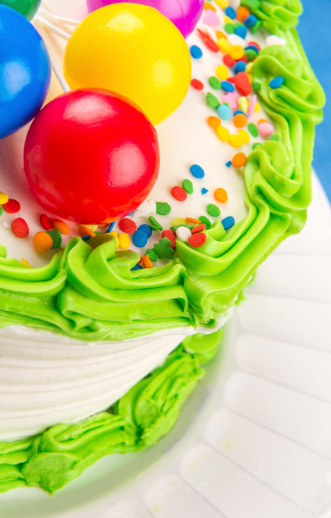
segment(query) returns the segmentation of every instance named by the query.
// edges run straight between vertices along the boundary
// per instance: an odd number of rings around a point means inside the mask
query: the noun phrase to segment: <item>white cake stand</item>
[[[222,351],[209,368],[206,376],[187,403],[174,430],[157,445],[148,451],[136,454],[110,456],[98,462],[78,479],[52,497],[36,489],[20,489],[0,496],[0,518],[271,518],[331,518],[331,207],[318,181],[314,175],[314,199],[304,231],[286,242],[260,267],[256,280],[247,292],[247,300],[237,309],[232,324],[228,326]]]

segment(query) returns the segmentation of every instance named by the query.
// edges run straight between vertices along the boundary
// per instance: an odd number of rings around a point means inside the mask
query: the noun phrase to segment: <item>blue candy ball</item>
[[[0,4],[0,128],[0,139],[13,133],[34,118],[43,104],[49,88],[51,75],[50,62],[45,45],[39,34],[28,20],[22,15],[13,9]]]

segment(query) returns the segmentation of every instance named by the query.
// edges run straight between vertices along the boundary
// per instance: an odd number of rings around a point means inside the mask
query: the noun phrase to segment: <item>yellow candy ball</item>
[[[100,88],[118,93],[132,100],[139,106],[154,125],[159,123],[171,115],[182,102],[188,90],[191,77],[191,60],[187,45],[182,35],[172,22],[155,9],[144,5],[125,3],[119,3],[106,6],[91,13],[76,29],[67,44],[64,61],[64,76],[72,89],[87,88]]]

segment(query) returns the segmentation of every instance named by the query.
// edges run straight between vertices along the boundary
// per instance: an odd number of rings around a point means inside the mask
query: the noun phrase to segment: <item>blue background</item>
[[[331,0],[301,0],[303,5],[304,11],[299,21],[298,30],[303,46],[314,71],[322,85],[326,94],[327,102],[324,113],[324,122],[316,128],[316,139],[313,165],[331,202],[331,95]]]

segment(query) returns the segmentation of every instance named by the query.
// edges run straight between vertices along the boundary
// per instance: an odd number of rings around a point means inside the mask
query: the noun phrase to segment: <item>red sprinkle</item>
[[[42,214],[40,217],[40,223],[43,229],[44,228],[46,230],[52,230],[53,228],[52,222],[46,214]]]
[[[248,63],[247,56],[244,54],[242,57],[235,61],[237,62],[242,61],[247,64]]]
[[[232,84],[235,84],[235,76],[231,77],[230,77],[226,80]]]
[[[232,59],[230,55],[226,54],[223,58],[223,62],[226,66],[231,68],[232,67],[235,65],[235,60]]]
[[[249,81],[247,74],[244,72],[239,72],[235,77],[235,85],[238,91],[241,95],[246,96],[252,93],[252,87]]]
[[[201,246],[205,243],[207,238],[206,234],[202,233],[195,233],[197,234],[193,234],[189,237],[188,242],[189,245],[195,248],[197,248]]]
[[[3,205],[3,209],[4,208],[6,212],[13,214],[19,212],[21,207],[19,202],[18,201],[13,199],[9,199],[7,203]]]
[[[119,227],[121,231],[127,233],[127,234],[131,234],[135,232],[137,230],[137,226],[135,222],[129,218],[124,218],[119,221]]]
[[[248,46],[252,45],[257,47],[260,52],[261,48],[260,45],[256,42],[255,41],[251,41],[247,43],[247,47]]]
[[[198,225],[196,227],[192,228],[191,233],[194,234],[204,231],[206,229],[206,225],[205,224],[202,224]]]
[[[202,89],[203,91],[204,86],[202,82],[197,79],[192,79],[191,82],[191,86],[197,90],[201,91]]]
[[[171,247],[174,248],[176,247],[176,235],[174,231],[170,229],[168,230],[164,230],[161,235],[162,238],[167,238],[169,239],[171,243]]]
[[[182,187],[178,186],[174,186],[171,190],[171,193],[174,198],[179,201],[185,201],[187,198],[187,192]]]
[[[219,52],[219,48],[216,43],[212,40],[208,33],[205,32],[200,29],[197,29],[197,31],[201,38],[204,42],[207,47],[212,51],[216,53]]]
[[[26,238],[29,234],[29,228],[26,222],[23,218],[16,218],[11,222],[11,227],[12,231],[16,237],[21,238]]]

